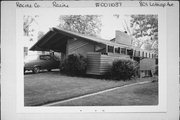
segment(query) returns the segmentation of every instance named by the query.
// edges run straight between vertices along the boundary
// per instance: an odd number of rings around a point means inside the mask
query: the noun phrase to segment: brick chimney
[[[116,30],[115,33],[115,42],[120,44],[131,45],[132,45],[132,40],[131,36],[128,35],[127,32],[122,32],[118,30]]]

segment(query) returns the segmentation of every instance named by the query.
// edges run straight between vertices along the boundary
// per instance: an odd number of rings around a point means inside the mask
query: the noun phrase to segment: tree
[[[76,32],[83,34],[94,36],[96,36],[100,33],[102,24],[101,21],[101,16],[97,15],[63,15],[59,17],[59,19],[60,23],[58,27],[63,29],[71,31]]]
[[[32,34],[34,30],[35,29],[30,28],[32,24],[33,23],[34,23],[38,24],[36,20],[37,17],[40,17],[38,15],[32,16],[26,16],[26,14],[23,18],[23,28],[24,36],[33,36],[33,34]]]
[[[37,39],[39,40],[44,36],[44,32],[43,31],[39,31],[38,34]]]
[[[138,47],[140,47],[144,46],[145,49],[153,51],[156,53],[158,53],[158,16],[156,15],[131,15],[131,21],[132,35],[133,36],[138,39],[134,39],[134,44],[138,44]]]
[[[158,32],[158,19],[157,15],[132,15],[131,18],[132,18],[131,21],[131,27],[133,27],[133,36],[135,36],[137,38],[141,37],[149,35],[147,36],[149,36],[153,35],[155,32]]]

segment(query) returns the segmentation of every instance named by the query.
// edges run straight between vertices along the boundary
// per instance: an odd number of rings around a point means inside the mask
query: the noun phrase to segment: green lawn
[[[133,83],[138,81],[151,80],[150,78],[143,79],[139,80],[134,80],[125,82],[123,81],[117,82],[119,81],[104,80],[91,78],[73,77],[62,75],[58,72],[43,72],[45,73],[33,74],[28,74],[24,76],[24,93],[25,99],[24,97],[25,106],[37,106],[61,100],[63,100],[91,93],[111,88],[118,86],[121,86],[127,84]]]

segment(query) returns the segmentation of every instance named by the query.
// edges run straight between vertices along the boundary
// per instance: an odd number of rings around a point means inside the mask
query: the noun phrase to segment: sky
[[[130,24],[129,19],[130,21],[129,17],[123,16],[119,16],[119,18],[117,18],[111,15],[112,16],[103,16],[102,21],[103,27],[102,25],[101,37],[105,39],[111,39],[115,37],[115,32],[116,30],[125,31],[123,27],[123,25],[125,25],[124,21],[125,19],[129,26]]]

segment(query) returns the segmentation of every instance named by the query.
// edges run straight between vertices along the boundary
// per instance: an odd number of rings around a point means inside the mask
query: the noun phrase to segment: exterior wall
[[[102,74],[108,71],[110,67],[111,67],[114,60],[117,59],[130,59],[129,55],[115,54],[109,54],[107,55],[101,55],[100,64],[99,73]]]
[[[149,58],[145,58],[141,60],[140,61],[140,77],[145,77],[154,75],[152,74],[155,73],[156,63],[155,64],[155,59]]]
[[[75,53],[77,53],[81,54],[86,57],[87,56],[87,52],[94,52],[94,44],[85,40],[81,40],[80,39],[76,40],[68,40],[67,47],[67,55]]]
[[[147,58],[143,58],[145,59],[140,60],[140,70],[154,70],[156,65],[155,63],[155,59]]]
[[[99,75],[100,74],[99,70],[100,66],[100,61],[101,53],[99,52],[88,52],[87,57],[88,64],[87,65],[87,72],[85,73],[90,74]]]
[[[87,57],[88,61],[87,74],[91,74],[100,75],[106,72],[112,66],[112,62],[116,59],[130,59],[130,56],[128,55],[116,53],[110,53],[103,54],[100,52],[95,52],[96,47],[99,49],[93,42],[85,41],[87,40],[77,39],[69,39],[67,43],[66,55],[72,54],[75,53],[83,55],[85,57]],[[141,57],[143,57],[143,59],[140,58],[140,70],[141,72],[152,71],[152,72],[155,71],[155,59],[149,58],[149,52],[147,52],[147,58],[145,58],[146,56],[146,51],[144,51],[144,55],[142,54],[143,52],[143,50],[140,50],[140,56],[139,55],[139,53],[135,53],[138,54],[137,56]],[[101,47],[103,48],[105,46],[99,46],[101,49]],[[114,52],[114,50],[112,51]],[[107,50],[106,51],[107,53]]]
[[[127,45],[131,45],[132,39],[128,34],[120,31],[116,31],[116,35],[115,42],[118,43],[119,43]]]
[[[131,58],[127,55],[114,54],[102,55],[101,53],[97,52],[88,52],[87,57],[88,61],[87,74],[101,75],[109,70],[109,69],[112,65],[113,61],[116,59],[129,59]]]
[[[118,54],[112,54],[114,53],[110,54],[110,52],[108,55],[104,55],[98,52],[88,52],[87,57],[88,61],[87,74],[101,75],[109,70],[109,69],[112,65],[113,61],[116,59],[130,59],[130,56],[126,55]],[[145,59],[140,60],[140,71],[141,77],[150,76],[155,72],[155,68],[156,64],[155,63],[155,59],[147,58],[143,58]]]

